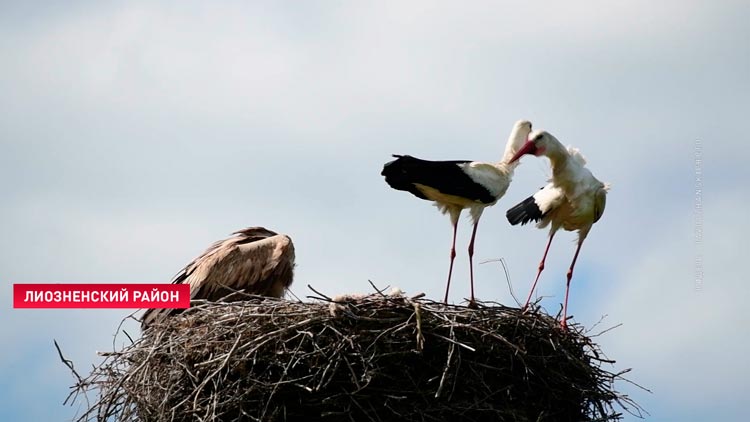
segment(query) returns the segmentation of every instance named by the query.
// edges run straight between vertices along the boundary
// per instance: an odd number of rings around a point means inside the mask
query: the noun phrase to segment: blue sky
[[[329,2],[78,2],[62,7],[56,2],[0,5],[0,177],[2,236],[0,243],[0,309],[5,309],[0,335],[0,407],[3,420],[69,420],[75,410],[61,405],[72,380],[55,355],[53,337],[82,370],[97,360],[95,351],[111,349],[114,330],[125,310],[12,310],[12,282],[167,282],[174,273],[213,241],[245,226],[262,225],[289,234],[295,241],[298,265],[293,293],[305,297],[308,283],[329,294],[369,291],[368,281],[442,298],[450,238],[449,221],[426,202],[388,188],[378,173],[393,152],[433,159],[499,160],[512,122],[524,117],[583,151],[595,176],[612,184],[605,213],[585,242],[572,287],[570,309],[577,321],[589,326],[607,314],[604,325],[624,324],[600,339],[604,351],[653,395],[622,385],[659,421],[741,421],[750,366],[742,364],[750,349],[744,301],[750,290],[738,271],[745,258],[741,248],[749,234],[746,155],[750,150],[741,130],[750,108],[749,4],[740,1],[590,2],[472,2],[470,6],[444,2]],[[546,231],[508,225],[503,211],[541,187],[549,174],[545,160],[525,159],[505,197],[482,217],[476,247],[477,261],[506,258],[516,295],[526,295],[545,245]],[[558,310],[575,235],[558,234],[539,286],[545,308]],[[502,272],[494,263],[477,266],[477,295],[482,299],[512,303]],[[468,296],[466,248],[471,227],[465,219],[460,224],[452,301]],[[695,242],[695,140],[702,142],[704,243],[698,248]],[[705,263],[702,290],[695,290],[695,257],[700,252]]]

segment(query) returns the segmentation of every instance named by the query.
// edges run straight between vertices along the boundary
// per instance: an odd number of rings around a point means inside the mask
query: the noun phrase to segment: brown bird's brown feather
[[[229,238],[215,242],[202,254],[183,268],[171,282],[177,284],[188,283],[191,287],[191,300],[200,299],[215,301],[222,299],[229,300],[242,300],[242,295],[228,296],[235,292],[273,297],[282,297],[292,282],[295,256],[294,246],[289,236],[278,234],[262,227],[251,227],[236,232]],[[142,319],[142,329],[155,322],[160,321],[176,311],[171,309],[148,309]]]

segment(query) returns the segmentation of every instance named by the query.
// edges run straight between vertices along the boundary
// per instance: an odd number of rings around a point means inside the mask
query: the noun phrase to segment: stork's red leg
[[[576,251],[573,260],[569,269],[567,273],[567,277],[565,298],[563,306],[563,312],[561,324],[563,328],[567,329],[567,306],[568,302],[569,290],[574,268],[583,242],[582,238],[578,243]]]
[[[456,217],[453,223],[453,237],[450,255],[450,263],[447,283],[445,297],[443,302],[447,305],[450,286],[452,272],[454,261],[456,254],[455,248],[457,229],[457,224],[458,222]]]
[[[543,271],[547,255],[552,241],[555,234],[553,230],[550,234],[548,242],[542,259],[539,265],[537,275],[528,296],[526,301],[522,309],[525,310],[528,306],[530,302],[532,296],[535,289],[541,273]]]
[[[474,222],[472,234],[468,249],[470,268],[471,295],[470,299],[469,306],[475,305],[474,294],[474,285],[473,262],[474,244],[477,231],[478,220]]]

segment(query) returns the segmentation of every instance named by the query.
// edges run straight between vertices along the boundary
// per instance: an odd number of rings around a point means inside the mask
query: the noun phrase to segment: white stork
[[[190,283],[191,300],[200,299],[215,301],[222,299],[231,301],[243,299],[242,295],[235,295],[234,299],[230,295],[235,292],[272,297],[282,297],[292,282],[295,256],[294,246],[289,236],[279,234],[262,227],[250,227],[233,233],[231,237],[215,242],[202,254],[184,267],[172,280],[173,284]],[[142,330],[172,314],[176,310],[170,309],[147,309],[142,319]]]
[[[477,225],[485,207],[494,205],[505,193],[511,181],[512,175],[517,163],[510,162],[519,148],[523,145],[531,131],[532,124],[525,120],[519,120],[514,126],[507,143],[503,157],[498,163],[490,163],[464,160],[458,161],[428,161],[405,155],[394,155],[397,159],[386,164],[381,173],[392,188],[409,192],[421,199],[434,201],[440,212],[449,214],[453,229],[453,237],[450,255],[450,263],[444,302],[447,303],[454,260],[456,255],[455,246],[458,220],[463,209],[468,208],[473,222],[473,230],[468,249],[470,267],[471,293],[470,306],[474,306],[473,256]]]
[[[562,228],[567,231],[579,231],[576,251],[567,274],[566,290],[561,325],[567,329],[567,308],[569,289],[575,264],[583,242],[594,223],[598,221],[604,212],[609,185],[601,182],[585,167],[586,161],[582,154],[576,149],[572,147],[565,148],[555,137],[544,131],[537,131],[530,136],[529,141],[518,150],[510,162],[516,162],[522,155],[529,154],[539,156],[544,155],[550,159],[552,170],[552,177],[549,184],[535,194],[508,210],[506,215],[511,225],[525,224],[531,221],[538,221],[537,227],[542,228],[550,225],[549,239],[542,259],[539,265],[537,275],[524,307],[528,306],[542,270],[553,238],[558,229]]]

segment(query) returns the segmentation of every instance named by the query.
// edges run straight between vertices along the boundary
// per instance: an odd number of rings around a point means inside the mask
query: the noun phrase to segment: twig
[[[454,337],[454,329],[451,325],[450,331],[451,341],[448,349],[448,353],[445,365],[442,374],[438,388],[435,394],[436,399],[441,397],[449,369],[450,369],[452,359],[455,348],[456,343]]]

